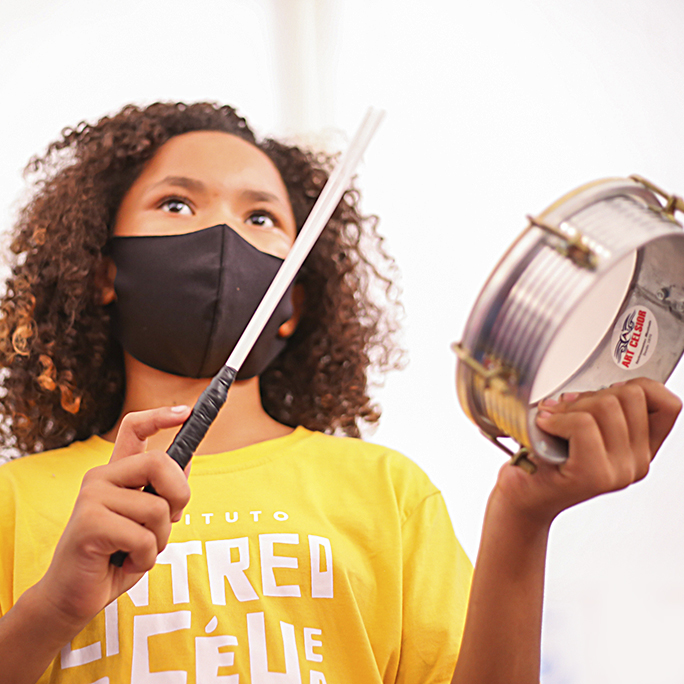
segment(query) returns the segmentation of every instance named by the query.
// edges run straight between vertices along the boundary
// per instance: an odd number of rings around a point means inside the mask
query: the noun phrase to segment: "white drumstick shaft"
[[[353,174],[361,158],[384,116],[384,111],[370,108],[341,160],[332,172],[328,180],[305,222],[291,249],[229,357],[225,365],[237,371],[245,360],[279,302],[287,290],[340,201],[350,182]]]

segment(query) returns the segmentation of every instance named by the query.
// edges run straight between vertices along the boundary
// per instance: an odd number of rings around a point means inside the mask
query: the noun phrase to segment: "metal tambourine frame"
[[[533,387],[542,362],[563,324],[607,274],[631,257],[635,266],[615,319],[606,322],[606,331],[586,359],[547,396],[556,397],[564,392],[594,390],[641,375],[664,383],[674,369],[684,350],[684,233],[674,214],[684,211],[684,200],[664,192],[639,176],[592,182],[566,195],[536,217],[529,217],[529,224],[505,254],[485,284],[468,319],[461,342],[452,346],[458,357],[456,381],[459,400],[465,412],[484,435],[513,457],[513,461],[531,470],[535,467],[525,457],[531,452],[553,463],[562,463],[567,457],[567,443],[538,429],[535,423],[537,399],[533,397]],[[511,437],[521,446],[517,452],[502,444],[501,437]]]

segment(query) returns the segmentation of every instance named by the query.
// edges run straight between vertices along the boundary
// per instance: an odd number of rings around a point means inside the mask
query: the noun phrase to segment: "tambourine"
[[[529,224],[504,255],[485,284],[469,316],[461,342],[452,345],[458,356],[456,383],[461,407],[482,432],[523,466],[534,467],[524,458],[531,452],[551,462],[562,463],[567,457],[567,442],[542,432],[534,423],[538,401],[567,392],[591,391],[640,376],[663,382],[671,375],[684,350],[684,232],[674,213],[684,211],[684,200],[666,193],[639,176],[595,181],[562,197],[537,217],[529,217]],[[504,438],[509,436],[520,446],[517,450],[507,447]]]

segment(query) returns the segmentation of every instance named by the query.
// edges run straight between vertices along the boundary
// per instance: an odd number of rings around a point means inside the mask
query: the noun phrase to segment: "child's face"
[[[281,258],[286,256],[296,237],[296,225],[286,188],[276,167],[262,151],[249,143],[228,133],[211,131],[196,131],[173,137],[160,148],[125,195],[117,214],[114,230],[116,236],[168,235],[192,232],[220,224],[227,224],[257,249]]]

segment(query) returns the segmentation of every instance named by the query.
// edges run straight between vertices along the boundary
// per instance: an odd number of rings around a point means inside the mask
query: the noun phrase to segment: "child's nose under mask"
[[[181,235],[114,237],[111,241],[111,254],[117,269],[115,281],[116,298],[113,315],[113,331],[125,350],[144,364],[171,374],[196,378],[213,377],[226,361],[280,266],[282,259],[259,251],[227,225],[223,224]],[[237,379],[246,379],[261,374],[285,346],[286,340],[278,335],[278,328],[292,316],[291,286],[282,299],[238,373]]]

